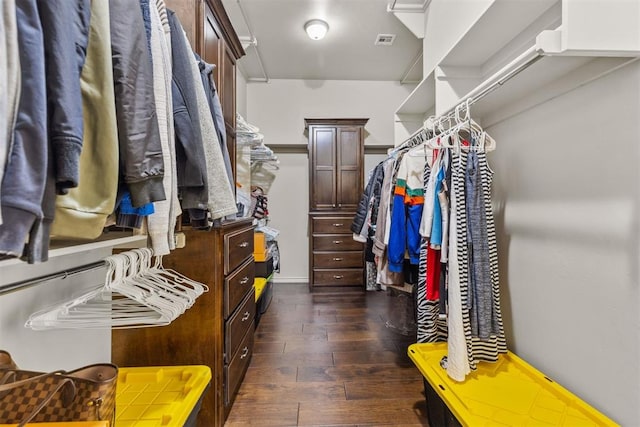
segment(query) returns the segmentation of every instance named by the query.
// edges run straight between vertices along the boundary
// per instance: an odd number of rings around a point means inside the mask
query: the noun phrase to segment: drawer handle
[[[333,240],[333,243],[336,244],[340,244],[344,241],[340,240]]]
[[[237,245],[239,246],[237,247],[244,248],[248,247],[249,243],[250,242],[245,241],[243,242]]]
[[[241,320],[243,322],[244,322],[249,319],[250,315],[251,316],[250,312],[246,311],[248,312],[245,312]]]
[[[248,347],[244,347],[242,354],[240,355],[240,359],[242,359],[246,358],[249,352],[249,348]]]
[[[334,223],[333,226],[336,227],[340,227],[344,225],[343,223]]]
[[[341,275],[334,275],[333,277],[334,279],[338,279],[338,280],[343,278],[345,276]]]
[[[249,278],[250,277],[246,276],[239,282],[242,286],[243,285],[247,283],[248,283],[249,279]]]
[[[333,260],[334,261],[343,261],[343,258],[338,257],[334,257]]]

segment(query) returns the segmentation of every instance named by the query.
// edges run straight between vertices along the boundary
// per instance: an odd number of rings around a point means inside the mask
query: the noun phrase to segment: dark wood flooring
[[[415,340],[385,326],[387,320],[397,319],[397,301],[383,292],[372,292],[342,295],[309,293],[306,284],[275,284],[273,300],[268,310],[262,317],[255,336],[256,340],[252,360],[225,426],[407,426],[423,426],[427,424],[422,377],[407,355],[407,346]]]

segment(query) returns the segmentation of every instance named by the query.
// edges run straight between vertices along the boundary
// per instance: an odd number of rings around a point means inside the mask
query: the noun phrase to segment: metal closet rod
[[[544,57],[544,55],[537,51],[536,46],[533,46],[519,56],[501,69],[488,79],[485,84],[479,86],[471,92],[466,95],[462,101],[439,116],[440,121],[454,118],[456,110],[469,107],[494,91]]]
[[[524,52],[493,75],[482,84],[465,96],[462,101],[449,109],[434,120],[442,121],[455,118],[456,110],[469,107],[504,85],[504,84],[523,71],[544,57],[545,55],[537,51],[535,45]],[[422,127],[415,132],[397,147],[401,148],[405,146],[418,135],[426,129]]]
[[[105,260],[96,262],[50,274],[22,281],[0,286],[0,295],[24,288],[40,284],[49,281],[60,279],[64,279],[71,276],[105,267],[106,265]]]

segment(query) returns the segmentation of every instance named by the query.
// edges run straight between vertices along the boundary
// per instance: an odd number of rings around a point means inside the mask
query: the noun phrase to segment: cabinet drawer
[[[224,398],[225,406],[229,406],[238,390],[250,361],[252,356],[254,336],[254,324],[252,320],[250,329],[249,329],[244,336],[240,344],[240,350],[231,361],[230,363],[224,366]]]
[[[363,269],[342,269],[320,270],[313,270],[313,282],[314,286],[363,286]]]
[[[333,269],[340,268],[363,268],[363,252],[333,252],[331,253],[314,253],[313,258],[313,268],[329,268]]]
[[[239,307],[225,324],[225,361],[230,362],[240,347],[240,344],[248,328],[252,325],[255,318],[255,291],[252,289]]]
[[[335,235],[313,236],[313,251],[358,251],[363,249],[363,244],[354,240],[353,239],[351,234],[346,235]]]
[[[224,274],[227,275],[245,260],[253,254],[254,247],[253,228],[248,228],[232,232],[231,232],[224,236]]]
[[[323,218],[316,217],[312,219],[313,223],[313,233],[338,234],[350,234],[352,233],[350,229],[353,219],[352,215],[347,217],[321,217]]]
[[[246,295],[249,290],[253,287],[255,274],[255,264],[253,259],[249,259],[236,270],[232,272],[229,276],[225,278],[224,285],[224,318],[227,319]]]

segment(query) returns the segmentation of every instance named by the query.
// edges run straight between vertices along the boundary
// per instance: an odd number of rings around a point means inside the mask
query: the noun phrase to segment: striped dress
[[[417,290],[416,296],[417,302],[417,342],[420,343],[444,341],[447,339],[447,328],[446,319],[440,319],[439,315],[440,311],[438,299],[427,299],[427,270],[429,267],[427,264],[427,254],[429,243],[428,239],[422,238],[421,242]],[[423,179],[426,187],[430,176],[431,170],[428,163],[425,163]]]
[[[459,269],[460,298],[462,309],[462,318],[467,350],[467,357],[470,369],[474,370],[478,361],[496,361],[499,354],[507,351],[500,308],[500,298],[495,227],[491,205],[491,189],[492,175],[488,167],[485,153],[480,152],[471,156],[463,151],[453,162],[452,185],[454,189],[456,221],[456,246]],[[466,196],[472,189],[466,187],[469,182],[467,178],[468,161],[475,162],[478,174],[473,191],[479,192],[484,209],[482,219],[486,225],[486,247],[480,247],[473,244],[474,236],[470,240],[469,225],[478,223],[477,210],[468,211]],[[474,295],[488,290],[474,289],[474,283],[471,276],[479,268],[472,263],[484,258],[488,259],[490,280],[490,298],[489,313],[477,313],[478,308],[486,311],[487,307],[474,303]],[[482,338],[473,330],[471,316],[481,317],[490,316],[490,330]],[[488,250],[488,257],[483,254],[475,251]]]

